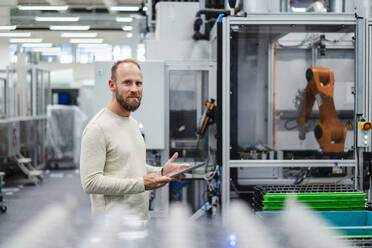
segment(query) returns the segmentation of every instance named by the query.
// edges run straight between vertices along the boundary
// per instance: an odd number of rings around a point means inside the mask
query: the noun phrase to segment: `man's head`
[[[136,60],[132,59],[127,59],[116,62],[112,67],[111,72],[111,80],[109,80],[109,87],[120,106],[127,111],[132,112],[138,109],[140,105],[142,97],[142,87],[143,81],[142,74],[140,66]]]

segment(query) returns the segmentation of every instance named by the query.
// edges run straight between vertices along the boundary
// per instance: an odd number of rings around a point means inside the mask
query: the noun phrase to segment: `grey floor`
[[[83,192],[80,184],[79,171],[74,169],[61,169],[57,170],[45,170],[44,179],[42,183],[36,186],[29,183],[29,181],[23,177],[13,177],[7,180],[6,184],[3,190],[4,196],[4,203],[7,207],[6,213],[0,214],[0,245],[10,237],[17,234],[18,230],[27,223],[33,221],[31,220],[47,207],[54,203],[62,204],[66,203],[67,199],[72,200],[77,204],[77,214],[80,220],[86,220],[86,223],[80,223],[80,225],[89,225],[90,215],[90,204],[88,196]]]

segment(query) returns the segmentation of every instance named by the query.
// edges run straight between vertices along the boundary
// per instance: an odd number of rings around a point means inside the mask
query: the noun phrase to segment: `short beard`
[[[138,101],[132,102],[129,101],[129,97],[125,98],[122,97],[116,93],[116,99],[119,104],[126,110],[130,112],[132,112],[136,111],[139,107],[141,103],[141,98],[140,96],[136,96]]]

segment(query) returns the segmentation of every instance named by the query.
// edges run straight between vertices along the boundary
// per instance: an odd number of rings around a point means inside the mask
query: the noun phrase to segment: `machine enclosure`
[[[10,157],[14,156],[19,153],[20,149],[20,124],[19,120],[13,119],[9,119],[5,120],[0,120],[0,137],[7,142],[1,142],[0,145],[0,157]]]

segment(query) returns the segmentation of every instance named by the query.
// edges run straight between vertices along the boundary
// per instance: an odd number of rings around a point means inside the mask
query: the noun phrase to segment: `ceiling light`
[[[124,26],[121,28],[125,31],[132,31],[133,29],[133,27],[131,26]]]
[[[102,43],[103,41],[103,39],[70,39],[70,43],[87,43],[85,44],[92,43]]]
[[[30,37],[31,35],[31,33],[27,32],[29,33],[0,33],[0,37]]]
[[[110,11],[122,11],[135,12],[139,10],[139,7],[137,6],[110,6],[109,9],[110,7]]]
[[[68,26],[56,25],[52,25],[48,28],[51,30],[81,30],[79,31],[84,30],[89,30],[90,28],[90,26],[89,25],[83,26]]]
[[[28,48],[41,47],[52,47],[53,44],[51,43],[26,43],[22,44],[22,47]]]
[[[77,44],[78,48],[102,48],[110,46],[107,44],[78,44],[78,46]]]
[[[25,5],[19,5],[18,8],[20,10],[49,10],[64,11],[68,9],[70,7],[66,5],[62,6],[39,6],[33,5],[35,6]]]
[[[116,17],[116,22],[132,22],[133,20],[133,18],[131,17]]]
[[[35,21],[46,22],[75,22],[79,21],[80,17],[42,17],[36,16],[35,19]]]
[[[97,37],[97,33],[63,33],[62,32],[61,37],[70,38],[74,37],[81,38],[92,38]]]
[[[0,26],[0,30],[15,30],[16,29],[16,25],[11,25],[13,26]]]
[[[12,43],[39,43],[43,41],[43,39],[41,38],[36,38],[26,39],[28,38],[24,39],[20,38],[21,39],[10,39],[9,41]]]
[[[132,38],[133,36],[133,34],[131,33],[127,33],[126,36],[128,38]]]

